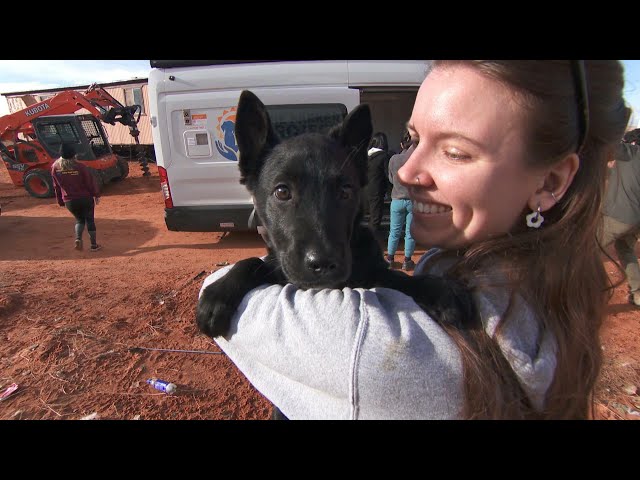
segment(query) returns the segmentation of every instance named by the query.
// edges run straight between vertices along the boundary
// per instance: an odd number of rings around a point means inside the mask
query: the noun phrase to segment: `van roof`
[[[423,81],[431,64],[430,60],[259,60],[191,60],[169,61],[151,60],[152,69],[149,78],[152,91],[158,92],[183,91],[185,83],[163,82],[177,72],[190,76],[190,85],[202,90],[235,89],[247,89],[264,87],[309,86],[341,86],[366,89],[377,88],[390,88],[396,90],[404,88],[418,88]],[[279,64],[286,64],[286,68],[278,68]],[[159,90],[153,90],[158,85]]]
[[[258,63],[273,62],[286,61],[284,60],[268,60],[262,59],[264,60],[150,60],[150,66],[153,68],[172,68],[196,66],[219,65],[237,64],[246,63]]]

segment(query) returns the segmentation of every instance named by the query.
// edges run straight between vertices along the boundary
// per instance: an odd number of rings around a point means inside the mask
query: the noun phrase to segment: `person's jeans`
[[[405,229],[404,249],[406,258],[411,258],[415,250],[415,242],[411,235],[410,228],[413,216],[412,211],[412,202],[408,199],[392,199],[390,207],[390,231],[388,239],[388,255],[391,256],[395,255],[404,225]]]

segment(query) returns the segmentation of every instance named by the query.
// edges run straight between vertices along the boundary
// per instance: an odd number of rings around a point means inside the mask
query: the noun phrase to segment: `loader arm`
[[[95,108],[100,113],[98,117],[104,122],[113,125],[117,122],[129,127],[130,133],[134,138],[138,138],[139,132],[137,126],[141,112],[141,107],[138,105],[124,106],[104,89],[98,85],[94,83],[85,91],[84,96]]]
[[[0,117],[0,140],[12,139],[14,132],[31,130],[31,120],[43,116],[66,114],[71,114],[81,109],[86,109],[97,118],[106,123],[113,125],[117,122],[129,127],[130,133],[138,143],[139,130],[137,126],[140,116],[140,106],[136,105],[130,106],[124,106],[101,87],[94,84],[83,94],[74,90],[64,91],[50,98],[15,113]]]
[[[123,105],[98,84],[94,83],[84,92],[84,96],[100,113],[99,118],[104,122],[113,125],[117,122],[129,127],[129,132],[138,146],[140,145],[139,138],[139,131],[137,127],[141,113],[141,108],[139,105],[125,106]],[[147,159],[141,151],[138,160],[143,172],[143,176],[147,177],[150,175],[147,163]]]
[[[73,90],[63,91],[48,99],[32,105],[20,111],[0,117],[0,142],[4,144],[3,157],[9,162],[16,163],[16,158],[6,147],[18,141],[18,133],[36,138],[32,121],[39,117],[56,115],[73,114],[79,110],[84,109],[96,118],[105,123],[112,125],[119,123],[128,127],[130,134],[139,148],[140,144],[138,124],[142,108],[138,105],[125,106],[99,85],[94,83],[83,93]],[[147,164],[147,159],[142,151],[137,155],[144,176],[150,176]]]

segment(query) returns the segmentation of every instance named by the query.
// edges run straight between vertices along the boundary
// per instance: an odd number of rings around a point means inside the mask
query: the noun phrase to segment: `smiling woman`
[[[419,188],[413,188],[412,198],[417,205],[411,233],[426,245],[448,248],[462,248],[475,241],[508,232],[516,221],[534,186],[540,182],[540,173],[524,169],[525,146],[524,139],[526,117],[514,95],[492,79],[469,67],[439,68],[432,72],[420,88],[412,116],[408,126],[416,149],[404,166],[398,172],[399,180],[412,188],[413,179],[419,179]],[[461,182],[461,178],[474,178],[473,183]],[[485,92],[480,97],[476,92]]]
[[[494,355],[495,366],[476,356],[479,350],[493,351],[485,335],[458,344],[470,346],[477,342],[473,353],[463,351],[463,362],[469,378],[480,379],[466,383],[468,412],[509,412],[509,396],[493,397],[489,389],[499,381],[494,373],[510,371],[501,363],[515,353],[509,353],[515,327],[531,314],[539,332],[532,338],[516,332],[517,342],[535,341],[539,346],[537,366],[525,376],[511,363],[532,410],[542,412],[542,418],[580,418],[587,413],[588,397],[599,370],[584,365],[599,365],[598,331],[606,299],[601,296],[607,284],[594,235],[600,222],[599,210],[608,155],[626,125],[629,113],[620,94],[622,80],[617,62],[585,62],[585,68],[574,62],[437,62],[419,92],[409,125],[416,150],[398,174],[409,187],[411,198],[425,204],[449,205],[452,209],[444,213],[417,213],[411,230],[416,240],[442,248],[441,265],[448,252],[456,252],[452,271],[465,278],[479,290],[509,284],[507,306],[498,321],[488,321],[485,326],[502,352]],[[608,85],[609,97],[599,97],[588,91]],[[438,268],[435,255],[418,265],[423,268]],[[592,279],[576,290],[570,287],[574,278]],[[592,333],[577,339],[575,331]],[[420,185],[411,184],[414,177],[420,176]],[[545,98],[533,93],[546,89]],[[509,384],[508,374],[502,380]]]

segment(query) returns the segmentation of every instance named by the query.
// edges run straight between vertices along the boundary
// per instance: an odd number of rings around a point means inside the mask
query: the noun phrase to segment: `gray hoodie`
[[[617,147],[614,157],[616,161],[610,175],[603,205],[603,213],[623,223],[630,225],[640,225],[640,146],[629,143],[620,143]]]
[[[230,338],[215,339],[221,348],[255,387],[290,419],[457,419],[463,405],[462,363],[458,348],[440,326],[404,294],[387,288],[329,290],[301,290],[290,284],[258,287],[246,295],[232,321]],[[537,321],[528,306],[519,298],[514,308],[521,314],[509,324],[499,344],[535,408],[541,408],[548,388],[553,378],[556,362],[556,344],[552,337],[539,330]],[[491,335],[507,303],[501,291],[482,291],[475,296],[486,331]],[[226,267],[206,277],[201,290],[228,271],[232,267]],[[427,252],[416,267],[416,274],[423,270]]]
[[[407,188],[398,181],[397,174],[398,170],[404,165],[415,149],[414,144],[410,148],[392,156],[389,163],[389,173],[388,171],[389,180],[393,186],[391,194],[391,199],[409,199],[409,193]]]

